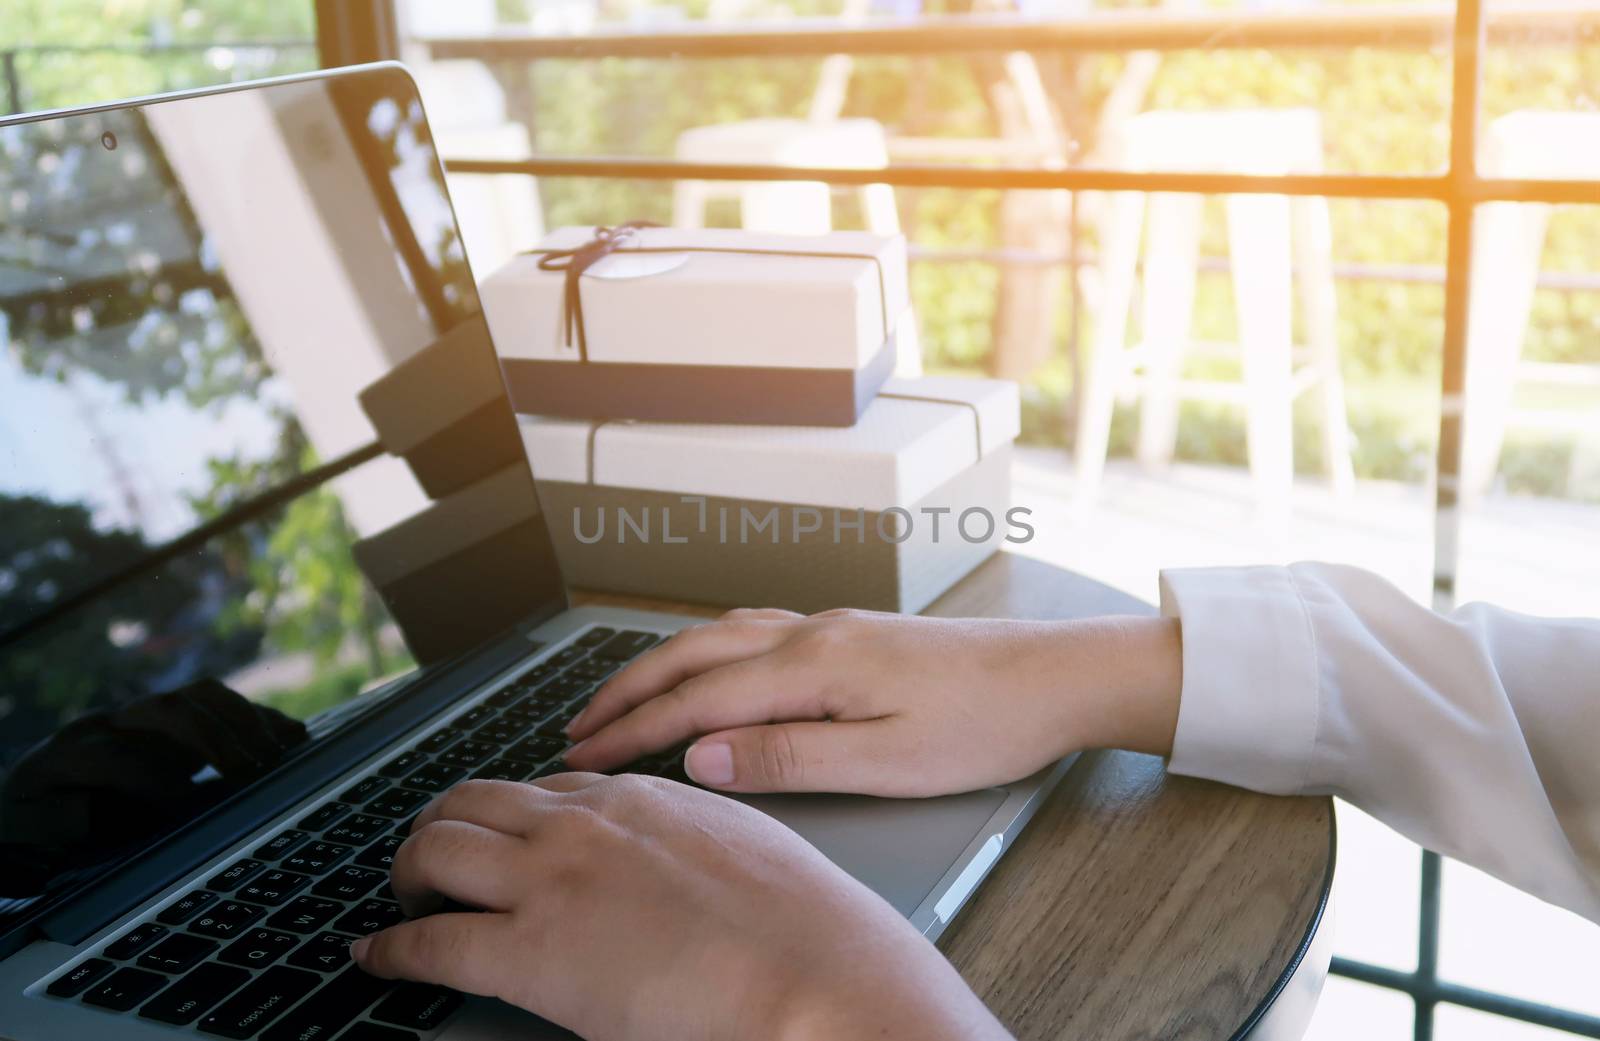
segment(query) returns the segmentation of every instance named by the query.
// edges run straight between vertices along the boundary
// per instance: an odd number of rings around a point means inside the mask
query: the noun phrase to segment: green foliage
[[[153,57],[141,49],[172,44],[294,40],[309,41],[314,37],[313,9],[309,0],[118,0],[9,0],[0,7],[0,49],[21,48],[16,64],[23,87],[22,108],[32,110],[139,95],[315,68],[315,47],[303,46],[280,50],[253,48],[230,53],[200,49],[166,52]],[[38,50],[42,48],[99,48],[107,50]]]

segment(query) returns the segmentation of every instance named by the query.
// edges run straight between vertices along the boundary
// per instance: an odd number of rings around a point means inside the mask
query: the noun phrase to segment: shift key
[[[268,969],[235,996],[201,1020],[198,1026],[201,1031],[229,1038],[242,1039],[250,1037],[284,1013],[292,1005],[316,987],[323,977],[313,972],[281,966]]]
[[[331,1038],[375,1002],[393,989],[394,983],[370,975],[352,965],[331,981],[312,998],[300,1005],[287,1017],[263,1034],[262,1041],[301,1041]]]

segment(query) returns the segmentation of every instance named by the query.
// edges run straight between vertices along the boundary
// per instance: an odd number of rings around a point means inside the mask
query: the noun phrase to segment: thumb
[[[870,794],[900,794],[910,790],[916,780],[906,769],[895,769],[889,761],[886,736],[887,720],[880,719],[858,722],[802,722],[744,727],[713,733],[698,740],[685,752],[685,770],[693,780],[707,787],[732,792],[840,792]]]

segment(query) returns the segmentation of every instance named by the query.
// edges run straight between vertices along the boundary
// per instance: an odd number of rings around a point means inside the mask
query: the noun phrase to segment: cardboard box
[[[594,228],[563,228],[546,237],[539,250],[518,258],[482,280],[480,296],[517,412],[565,417],[846,427],[856,421],[895,366],[895,328],[909,318],[905,241],[901,237],[846,231],[817,236],[788,236],[723,229],[633,229],[623,244],[583,272],[571,297],[566,270],[544,270],[596,238]]]
[[[852,429],[576,421],[533,416],[519,418],[552,540],[569,584],[593,589],[730,606],[776,606],[807,612],[839,607],[918,612],[996,550],[1013,527],[1010,520],[1010,447],[1020,429],[1016,385],[1003,381],[932,378],[890,381]]]

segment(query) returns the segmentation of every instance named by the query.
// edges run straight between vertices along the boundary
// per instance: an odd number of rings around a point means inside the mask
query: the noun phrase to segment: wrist
[[[939,952],[900,921],[896,925],[907,933],[905,944],[869,943],[870,950],[858,950],[842,959],[830,959],[828,967],[793,979],[774,1008],[774,1028],[761,1035],[779,1041],[949,1041],[1011,1041],[1010,1036]],[[835,949],[835,955],[851,950],[848,941]],[[853,963],[856,971],[838,971]]]
[[[1177,619],[1157,617],[1115,616],[1064,623],[1058,639],[1055,681],[1051,694],[1066,715],[1061,727],[1071,743],[1070,751],[1085,748],[1116,748],[1162,756],[1171,755],[1182,688],[1182,635]]]

